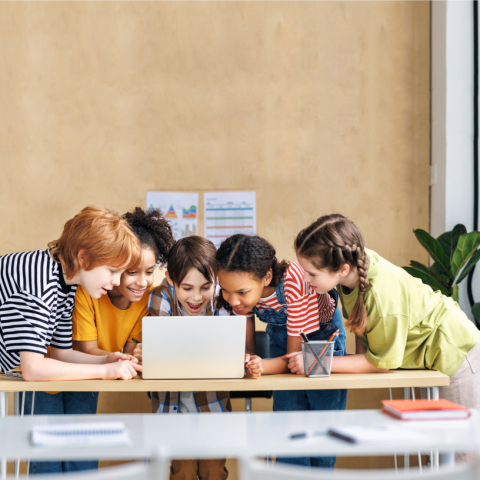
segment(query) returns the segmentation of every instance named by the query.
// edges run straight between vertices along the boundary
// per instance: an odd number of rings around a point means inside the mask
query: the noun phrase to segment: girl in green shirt
[[[437,370],[451,377],[450,387],[441,387],[441,396],[469,407],[480,408],[480,377],[475,376],[480,370],[480,332],[460,309],[457,303],[408,274],[405,270],[392,264],[373,251],[365,248],[362,234],[352,221],[338,214],[321,217],[297,235],[294,245],[299,262],[305,271],[304,279],[321,294],[337,286],[347,327],[356,334],[356,354],[333,358],[332,372],[356,373],[383,372],[392,369],[426,369]],[[290,371],[299,374],[304,374],[302,354],[293,353],[288,355]]]

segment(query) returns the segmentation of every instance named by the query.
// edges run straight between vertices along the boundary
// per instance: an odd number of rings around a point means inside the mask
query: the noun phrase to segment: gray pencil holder
[[[332,361],[335,342],[319,341],[311,341],[307,343],[301,342],[304,364],[305,375],[309,377],[316,377],[329,376],[331,372]]]

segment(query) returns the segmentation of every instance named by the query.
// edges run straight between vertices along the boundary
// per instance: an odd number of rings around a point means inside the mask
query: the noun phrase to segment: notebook
[[[393,444],[397,445],[414,443],[428,444],[428,437],[422,433],[406,429],[399,426],[389,425],[383,426],[354,426],[338,427],[328,430],[328,435],[352,443],[364,445],[378,445]]]
[[[386,400],[382,401],[383,405],[383,412],[402,420],[434,420],[457,419],[467,419],[470,415],[470,411],[465,407],[441,398],[440,400]]]
[[[31,433],[31,441],[33,445],[38,446],[50,447],[93,446],[114,446],[129,445],[131,442],[124,422],[87,422],[85,423],[72,423],[49,425],[42,425],[34,426]]]

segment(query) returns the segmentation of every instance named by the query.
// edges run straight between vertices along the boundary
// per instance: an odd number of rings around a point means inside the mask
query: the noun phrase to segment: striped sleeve
[[[307,283],[303,281],[303,271],[299,265],[294,262],[292,262],[284,277],[285,298],[287,303],[287,332],[289,336],[299,336],[302,331],[306,334],[311,333],[319,329],[318,307],[315,295],[310,295],[310,289]]]
[[[48,345],[66,349],[71,348],[72,325],[71,319],[76,289],[75,285],[66,285],[60,266],[50,255],[49,250],[30,251],[0,256],[0,369],[7,372],[20,364],[19,351],[29,351],[45,355]]]
[[[303,270],[299,264],[292,262],[284,277],[285,298],[287,303],[287,332],[289,336],[299,336],[301,332],[308,334],[319,330],[321,321],[322,323],[331,321],[335,309],[333,305],[333,312],[331,305],[332,299],[327,295],[318,295],[303,279]]]
[[[318,307],[319,317],[320,323],[324,323],[332,321],[333,316],[335,312],[336,307],[335,300],[327,293],[323,294],[317,295],[318,303]]]
[[[14,294],[3,303],[0,307],[0,311],[3,345],[7,353],[27,351],[38,353],[45,355],[47,351],[47,339],[49,336],[49,318],[51,313],[49,308],[39,299],[24,292],[19,292]]]

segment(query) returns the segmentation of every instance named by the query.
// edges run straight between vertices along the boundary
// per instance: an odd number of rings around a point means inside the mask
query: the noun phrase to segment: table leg
[[[432,468],[438,469],[440,464],[440,456],[439,451],[434,451],[433,453],[432,464]],[[434,400],[439,400],[439,387],[431,387],[432,389],[431,399]]]
[[[410,466],[410,461],[409,454],[405,454],[404,457],[404,470],[409,470]],[[410,398],[410,387],[404,387],[404,400],[409,400]]]
[[[22,392],[22,396],[21,407],[20,404],[20,392],[15,392],[15,405],[16,415],[24,416],[24,412],[25,402],[26,392]],[[20,469],[20,458],[17,458],[15,462],[14,475],[15,473],[15,479],[19,479]]]
[[[33,391],[32,394],[31,407],[31,411],[30,415],[33,416],[34,414],[35,396],[35,391]],[[26,478],[29,478],[29,472],[30,462],[30,458],[28,458],[27,461],[26,474]]]
[[[420,387],[420,395],[421,399],[426,400],[426,399],[430,400],[430,387]]]
[[[455,452],[441,452],[439,462],[442,467],[454,467],[455,465]]]
[[[0,417],[4,417],[8,414],[6,397],[8,396],[8,392],[0,392]],[[6,479],[7,469],[7,460],[3,457],[0,462],[0,475],[1,479]]]

